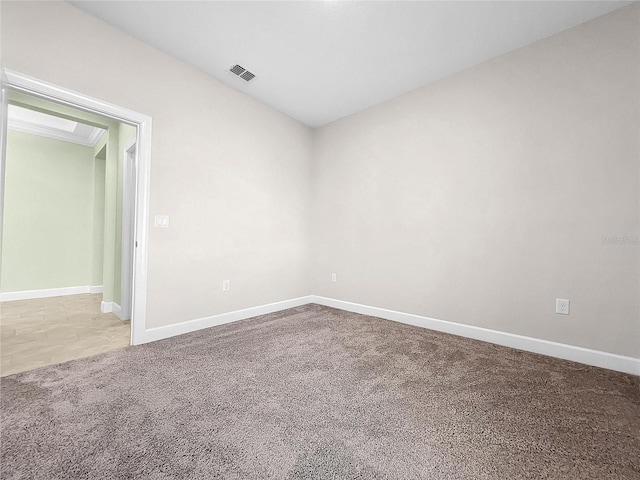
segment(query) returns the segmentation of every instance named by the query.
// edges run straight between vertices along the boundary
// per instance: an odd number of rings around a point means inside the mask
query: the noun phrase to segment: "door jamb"
[[[133,253],[135,250],[134,237],[135,239],[135,222],[132,223],[132,212],[135,211],[135,186],[131,182],[135,177],[135,173],[137,170],[137,138],[134,137],[131,141],[126,144],[122,150],[123,158],[122,167],[123,165],[123,190],[122,195],[123,201],[121,237],[122,246],[121,265],[121,314],[120,318],[123,320],[130,320],[132,311],[131,304],[132,297],[131,293],[133,268],[132,267]],[[134,175],[131,174],[131,161],[133,161],[133,165]]]
[[[1,260],[2,248],[2,241],[3,235],[1,235],[3,228],[4,197],[6,158],[6,146],[8,122],[7,116],[8,110],[7,90],[4,84],[4,76],[3,74],[0,89],[0,168],[0,258]]]

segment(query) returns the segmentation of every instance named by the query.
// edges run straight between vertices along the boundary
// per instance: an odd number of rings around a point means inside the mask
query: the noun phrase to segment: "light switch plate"
[[[167,215],[155,215],[155,219],[154,226],[157,228],[168,228],[169,226],[169,216]]]

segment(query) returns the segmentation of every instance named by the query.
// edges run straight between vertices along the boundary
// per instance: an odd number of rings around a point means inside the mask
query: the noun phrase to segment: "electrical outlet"
[[[558,314],[569,315],[570,311],[570,300],[566,299],[556,299],[556,313]]]
[[[335,283],[336,281],[337,283],[337,277],[336,273],[332,273],[331,276],[331,281]]]
[[[230,289],[230,280],[223,280],[222,289],[223,292],[228,292]]]

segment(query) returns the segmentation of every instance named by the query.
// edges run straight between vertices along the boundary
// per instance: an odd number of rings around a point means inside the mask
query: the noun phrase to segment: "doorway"
[[[28,95],[41,101],[55,103],[63,111],[68,108],[77,109],[78,117],[97,116],[112,125],[119,122],[134,131],[133,138],[118,143],[111,140],[111,145],[122,157],[120,181],[117,185],[120,189],[119,204],[119,214],[105,211],[105,216],[117,217],[105,222],[105,229],[109,224],[122,235],[122,241],[117,244],[118,261],[113,264],[111,295],[99,302],[101,315],[112,312],[122,319],[131,321],[130,335],[127,344],[145,343],[146,283],[146,256],[148,209],[148,180],[151,119],[147,116],[17,73],[4,70],[4,74],[8,81],[3,85],[2,146],[3,151],[1,169],[2,202],[4,200],[7,166],[4,151],[7,137],[6,112],[12,98]],[[84,302],[75,301],[68,295],[65,300],[81,309],[93,309],[88,298],[84,299],[85,306],[79,307]],[[76,292],[68,288],[66,294],[92,295],[99,293],[91,289],[100,287],[91,283],[89,292]],[[11,309],[15,320],[16,303],[2,310],[4,318],[11,316]],[[47,303],[59,303],[43,295],[39,301],[42,307]],[[2,203],[0,218],[4,225],[6,204]],[[105,184],[105,191],[113,188],[113,182]]]

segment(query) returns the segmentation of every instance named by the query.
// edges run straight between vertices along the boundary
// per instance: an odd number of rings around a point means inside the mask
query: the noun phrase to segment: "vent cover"
[[[255,74],[247,70],[243,67],[239,65],[236,64],[229,69],[229,71],[247,82],[249,82],[255,78],[257,78]]]
[[[248,71],[246,71],[240,75],[241,78],[247,81],[251,81],[255,76],[254,74]]]
[[[245,69],[239,65],[234,65],[234,66],[230,68],[230,71],[235,74],[238,75],[240,75],[245,72]]]

